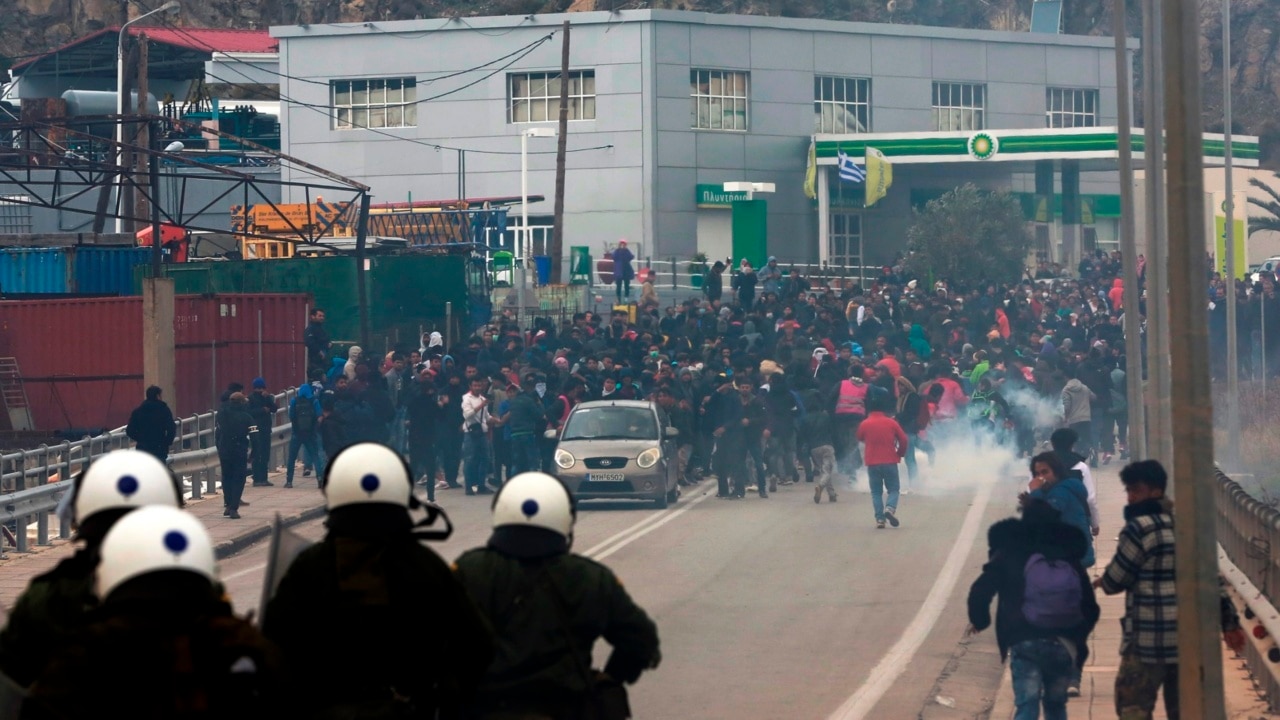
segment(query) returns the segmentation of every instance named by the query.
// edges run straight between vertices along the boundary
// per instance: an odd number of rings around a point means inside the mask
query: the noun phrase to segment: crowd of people
[[[865,282],[808,278],[770,258],[763,266],[712,264],[697,295],[662,299],[651,283],[643,282],[638,303],[628,303],[635,274],[621,246],[616,305],[609,313],[578,312],[561,324],[542,316],[525,325],[511,309],[449,348],[439,332],[424,333],[420,345],[376,355],[356,346],[335,357],[318,309],[305,331],[309,378],[286,409],[292,426],[285,485],[292,488],[298,459],[324,490],[330,511],[328,538],[292,564],[267,612],[261,638],[217,603],[201,605],[257,669],[283,669],[281,684],[310,717],[418,717],[420,708],[456,717],[581,717],[583,696],[595,703],[658,662],[656,628],[606,570],[570,555],[574,500],[553,475],[553,437],[579,402],[611,398],[655,401],[677,431],[679,484],[688,487],[714,475],[718,498],[733,500],[811,483],[814,503],[836,502],[841,488],[866,482],[875,529],[899,528],[902,496],[944,479],[920,468],[942,452],[1000,446],[1028,462],[1030,480],[1019,500],[1021,517],[999,522],[988,531],[989,562],[969,594],[971,633],[992,625],[989,603],[1000,598],[994,623],[1002,655],[1010,656],[1019,718],[1064,717],[1067,698],[1077,690],[1099,609],[1093,591],[1129,593],[1116,708],[1122,718],[1149,717],[1162,684],[1171,717],[1177,717],[1172,518],[1163,468],[1141,459],[1120,472],[1130,502],[1118,552],[1094,583],[1088,577],[1100,524],[1091,469],[1128,455],[1124,288],[1119,253],[1090,253],[1070,279],[1044,264],[1014,282],[921,281],[895,263]],[[147,564],[135,581],[103,582],[122,561],[107,529],[137,504],[129,500],[98,525],[76,506],[87,551],[66,569],[118,631],[192,629],[167,613],[144,619],[135,614],[189,591],[205,599],[217,578],[200,563],[186,568],[202,580],[169,588],[151,579],[165,563]],[[275,404],[260,377],[249,392],[229,386],[217,416],[227,516],[237,518],[246,479],[265,485]],[[460,557],[453,574],[417,541],[415,484],[433,501],[437,490],[496,496],[493,537],[485,548]],[[356,672],[342,658],[383,656],[368,638],[421,629],[414,620],[426,605],[456,620],[447,635],[419,638],[460,649],[457,662],[377,660]],[[49,688],[64,688],[79,667],[48,657],[51,680],[32,670],[14,680],[31,686],[37,712],[59,705]],[[136,414],[138,447],[164,460],[158,390]],[[613,632],[614,655],[601,677],[590,671],[590,639]],[[94,482],[124,482],[110,464],[104,481],[81,477],[76,496],[92,498]],[[252,684],[253,693],[231,696],[246,712],[272,693]],[[23,640],[12,621],[0,639],[0,660]],[[336,620],[338,640],[322,642],[310,629]],[[530,654],[557,659],[545,672],[529,672]],[[1259,280],[1255,302],[1272,298],[1274,277]],[[1241,638],[1224,602],[1224,629],[1233,643]],[[529,594],[536,598],[529,616],[511,609]],[[387,715],[360,715],[382,702]],[[1222,280],[1210,273],[1211,298]]]

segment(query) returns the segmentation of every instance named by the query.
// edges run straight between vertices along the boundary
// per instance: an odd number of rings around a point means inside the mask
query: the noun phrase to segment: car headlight
[[[575,457],[570,453],[561,449],[556,449],[554,456],[554,460],[557,466],[566,470],[571,469],[576,463]]]
[[[652,467],[659,461],[661,454],[659,448],[652,448],[641,452],[637,458],[637,465],[641,468],[647,469]]]

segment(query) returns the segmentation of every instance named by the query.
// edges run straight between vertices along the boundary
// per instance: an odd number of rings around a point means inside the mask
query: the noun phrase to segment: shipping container
[[[133,294],[133,283],[134,267],[147,265],[151,259],[151,249],[147,247],[110,247],[83,246],[71,248],[71,260],[74,265],[74,288],[69,288],[73,293],[127,295]]]
[[[0,293],[36,293],[51,294],[68,292],[68,253],[66,248],[2,248],[0,252]]]
[[[142,357],[142,305],[140,296],[108,298],[0,301],[0,356],[17,358],[36,427],[42,430],[93,430],[120,427],[143,398]],[[299,385],[305,377],[305,351],[302,339],[310,295],[240,294],[199,296],[180,295],[175,301],[175,398],[165,398],[177,415],[185,416],[214,409],[218,397],[231,381],[249,386],[255,377],[264,377],[272,390]]]
[[[454,255],[405,254],[369,257],[366,278],[372,349],[380,353],[398,347],[417,347],[420,331],[444,330],[447,315],[451,312],[455,338],[468,328],[468,321],[484,323],[488,318],[488,299],[484,271],[468,274],[470,258]],[[181,294],[274,292],[281,293],[312,292],[316,305],[326,310],[328,333],[340,345],[360,342],[359,310],[355,259],[347,255],[315,258],[201,262],[167,265],[165,274],[175,280],[175,291]],[[472,286],[484,310],[483,315],[473,317]],[[135,271],[135,291],[140,287],[142,271]]]
[[[130,246],[74,246],[62,248],[0,248],[0,294],[78,294],[123,295],[135,294],[133,277],[135,267],[150,261],[149,249]]]

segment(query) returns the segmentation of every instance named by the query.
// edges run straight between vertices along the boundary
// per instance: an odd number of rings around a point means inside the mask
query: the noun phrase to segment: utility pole
[[[1183,716],[1200,720],[1225,720],[1221,643],[1219,639],[1219,598],[1214,473],[1214,448],[1207,323],[1207,291],[1204,279],[1204,203],[1202,114],[1199,59],[1199,20],[1197,0],[1165,0],[1162,43],[1168,136],[1169,314],[1172,326],[1180,329],[1172,337],[1171,374],[1174,391],[1172,421],[1175,461],[1172,475],[1175,489],[1176,579],[1179,699]]]
[[[357,231],[355,259],[356,263],[358,303],[361,347],[366,352],[370,352],[370,323],[367,291],[366,284],[367,240],[368,220],[371,201],[371,197],[367,190],[361,194],[359,214],[357,218]]]
[[[1141,307],[1138,277],[1133,185],[1131,95],[1132,73],[1127,44],[1127,3],[1122,0],[1114,0],[1113,34],[1115,41],[1118,114],[1118,132],[1121,214],[1120,229],[1124,284],[1124,313],[1126,393],[1128,397],[1128,451],[1132,459],[1146,458],[1145,409],[1143,390],[1143,368],[1141,342]]]
[[[1147,400],[1148,454],[1161,462],[1171,474],[1175,470],[1171,426],[1170,340],[1166,208],[1164,132],[1164,92],[1161,62],[1162,7],[1166,0],[1144,0],[1143,32],[1144,104],[1144,153],[1146,172],[1147,310],[1148,328],[1147,343],[1148,387]]]
[[[1225,207],[1224,238],[1226,262],[1226,340],[1227,344],[1226,353],[1228,387],[1227,394],[1227,446],[1224,459],[1231,470],[1237,470],[1240,457],[1240,404],[1236,278],[1238,260],[1235,255],[1235,246],[1232,129],[1231,15],[1230,0],[1223,0],[1222,14],[1223,32],[1223,88]]]
[[[570,77],[569,67],[570,57],[570,22],[566,19],[563,24],[558,129],[554,207],[553,236],[550,250],[551,260],[551,273],[550,282],[554,284],[560,282],[562,270],[565,186],[568,118],[568,105]]]
[[[148,114],[148,96],[149,90],[148,71],[148,39],[145,33],[139,36],[137,40],[138,59],[137,64],[137,101],[133,111],[139,116]],[[127,189],[132,205],[127,205],[133,218],[125,223],[126,230],[135,233],[150,215],[144,193],[138,192],[135,186],[131,185]],[[132,142],[137,147],[152,149],[150,140],[149,123],[139,121],[135,125]],[[134,153],[136,160],[134,178],[142,178],[148,171],[151,152],[138,154]],[[158,244],[159,235],[153,237],[154,244]]]

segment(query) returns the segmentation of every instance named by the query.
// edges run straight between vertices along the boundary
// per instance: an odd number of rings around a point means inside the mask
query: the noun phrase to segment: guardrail
[[[0,496],[0,524],[4,537],[18,552],[28,552],[30,544],[29,527],[33,521],[37,526],[36,545],[47,545],[50,541],[50,517],[72,485],[73,479],[92,459],[111,451],[133,446],[122,427],[101,435],[34,449],[0,455],[0,486],[11,491]],[[220,471],[215,441],[216,412],[208,412],[175,421],[177,433],[168,458],[168,465],[184,484],[189,481],[193,500],[216,492]],[[274,395],[279,408],[273,418],[271,463],[273,467],[283,464],[291,434],[291,425],[288,420],[288,404],[296,395],[296,388]],[[58,519],[58,537],[66,539],[71,530],[66,517]]]
[[[1280,511],[1254,498],[1239,484],[1218,470],[1217,477],[1218,538],[1220,554],[1220,571],[1247,608],[1246,625],[1257,624],[1265,630],[1263,637],[1270,639],[1270,649],[1263,651],[1257,643],[1248,642],[1245,656],[1255,681],[1265,690],[1272,711],[1280,710],[1280,664],[1271,658],[1280,659],[1280,653],[1274,645],[1280,634],[1280,614],[1273,604],[1280,587]]]

